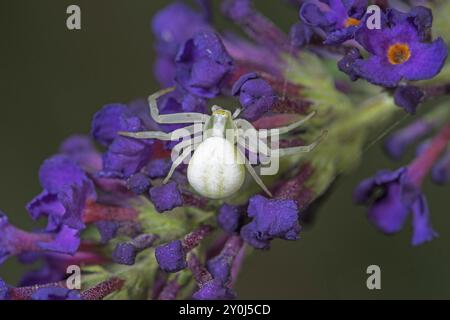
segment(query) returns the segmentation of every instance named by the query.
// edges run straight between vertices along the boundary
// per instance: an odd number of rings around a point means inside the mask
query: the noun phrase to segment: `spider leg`
[[[309,114],[304,118],[287,126],[274,129],[270,130],[268,130],[268,136],[271,136],[273,131],[271,130],[277,130],[279,135],[287,133],[299,127],[313,117],[316,113],[315,111]]]
[[[173,174],[175,170],[187,157],[191,155],[191,151],[193,150],[192,146],[187,146],[189,147],[184,148],[182,154],[176,158],[173,162],[169,172],[163,181],[163,184],[166,184],[169,180]]]
[[[267,131],[268,136],[274,135],[275,134],[279,134],[279,135],[287,133],[297,128],[306,122],[313,117],[316,113],[315,111],[308,115],[304,118],[287,126],[272,129]],[[252,124],[246,120],[242,119],[235,120],[237,126],[244,128],[247,130],[251,129],[256,130]]]
[[[283,148],[278,149],[279,157],[281,157],[295,154],[300,153],[306,153],[311,151],[326,137],[328,133],[327,131],[323,131],[321,135],[317,140],[310,144],[305,146],[299,146],[295,147]]]
[[[168,133],[159,131],[151,131],[133,132],[129,132],[119,131],[118,134],[120,135],[137,139],[156,139],[166,141],[175,141],[182,138],[189,136],[195,133],[197,128],[203,129],[199,126],[198,128],[196,124],[178,129]]]
[[[242,111],[242,110],[241,108],[237,108],[234,112],[232,116],[233,119],[235,119],[239,116]]]
[[[176,145],[172,150],[171,156],[173,160],[174,159],[170,170],[168,174],[163,181],[164,184],[168,182],[177,167],[189,156],[190,156],[192,151],[196,149],[198,145],[202,142],[202,137],[195,137],[193,138],[186,139]]]
[[[253,168],[252,166],[246,157],[244,153],[241,149],[242,148],[237,147],[238,150],[242,157],[244,158],[245,162],[245,166],[248,171],[257,184],[270,196],[268,197],[272,197],[272,194],[265,185],[264,183]]]
[[[162,96],[175,90],[175,87],[172,87],[159,91],[149,96],[148,101],[152,118],[158,123],[169,124],[191,123],[198,122],[205,122],[209,119],[208,115],[200,113],[178,113],[162,115],[159,114],[159,110],[157,104],[157,99]]]

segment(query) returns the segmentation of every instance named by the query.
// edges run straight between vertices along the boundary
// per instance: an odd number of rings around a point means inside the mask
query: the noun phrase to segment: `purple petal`
[[[432,178],[433,182],[434,182],[441,185],[448,183],[450,180],[450,151],[447,151],[441,159],[433,166],[432,171]]]
[[[127,107],[124,104],[110,104],[106,105],[99,111],[95,114],[93,119],[91,133],[94,139],[104,146],[110,145],[117,136],[117,132],[123,129],[121,126],[121,119],[123,114],[127,111]]]
[[[386,58],[381,58],[377,56],[373,56],[364,60],[356,60],[353,65],[353,69],[356,76],[363,78],[370,82],[374,84],[383,86],[388,87],[395,87],[398,83],[401,80],[402,76],[399,72],[399,68],[394,67],[388,63]]]
[[[160,246],[155,249],[155,256],[160,268],[164,271],[174,273],[172,272],[177,272],[187,267],[186,256],[181,240],[176,240]]]
[[[151,200],[155,206],[158,212],[163,212],[171,210],[175,208],[183,205],[183,199],[181,193],[178,188],[177,184],[174,182],[170,182],[170,183],[155,187],[151,188],[149,193]]]
[[[447,46],[442,38],[439,38],[432,43],[416,43],[411,46],[411,56],[410,60],[400,66],[400,74],[405,78],[412,81],[417,80],[431,79],[439,73],[444,65],[448,54]]]
[[[56,194],[65,188],[72,185],[81,185],[87,178],[82,169],[72,160],[68,156],[62,155],[56,155],[44,161],[39,171],[39,177],[42,187],[50,193]]]
[[[119,243],[115,248],[114,253],[113,251],[112,257],[113,261],[119,264],[126,265],[133,265],[135,262],[135,260],[137,252],[136,248],[131,244],[129,243]]]
[[[240,223],[243,217],[243,213],[240,206],[234,206],[227,204],[225,204],[220,207],[217,219],[218,224],[225,232],[229,233],[233,233],[238,231],[240,227]]]
[[[55,237],[52,241],[48,242],[42,242],[38,244],[42,249],[60,253],[75,254],[79,247],[80,243],[79,230],[75,229],[65,226],[63,226],[61,230]]]
[[[233,61],[227,52],[221,40],[215,33],[209,32],[203,32],[196,35],[191,39],[185,42],[178,53],[176,59],[177,70],[176,81],[186,90],[190,93],[205,98],[212,98],[217,96],[220,92],[223,81],[225,77],[233,68]]]
[[[419,87],[411,86],[399,86],[395,91],[394,96],[394,100],[396,105],[402,108],[407,112],[411,114],[415,114],[417,108],[422,101],[425,94]]]
[[[127,181],[127,186],[129,190],[138,195],[139,195],[143,194],[147,192],[151,186],[151,182],[149,177],[146,175],[142,173],[137,173],[130,177]]]
[[[236,297],[235,293],[229,288],[223,285],[220,280],[212,279],[204,284],[198,291],[193,294],[193,298],[196,300],[228,300],[235,299]]]
[[[417,199],[412,206],[413,220],[413,236],[411,241],[413,246],[416,246],[432,240],[439,235],[432,228],[430,219],[429,214],[429,210],[428,206],[427,201],[424,195],[420,195]]]

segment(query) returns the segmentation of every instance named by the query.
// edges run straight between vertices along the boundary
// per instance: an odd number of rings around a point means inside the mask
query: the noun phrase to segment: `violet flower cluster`
[[[251,0],[223,0],[220,11],[228,20],[241,28],[246,37],[216,29],[208,1],[199,1],[200,8],[193,8],[180,1],[169,4],[154,15],[151,25],[157,56],[154,73],[162,88],[176,86],[174,91],[158,99],[159,114],[195,112],[208,114],[215,98],[228,99],[229,104],[243,108],[240,117],[251,122],[256,128],[271,128],[287,125],[316,110],[317,116],[301,130],[281,139],[281,146],[306,146],[323,128],[329,131],[328,137],[310,154],[289,157],[276,176],[266,183],[274,197],[266,197],[253,182],[248,181],[241,192],[221,202],[199,197],[188,184],[185,166],[180,166],[166,185],[161,182],[171,167],[170,153],[174,143],[149,139],[139,140],[119,135],[120,131],[171,131],[184,125],[155,123],[144,100],[104,105],[93,117],[90,135],[73,135],[62,143],[58,152],[44,161],[38,173],[42,191],[25,206],[33,220],[46,219],[47,227],[31,232],[22,230],[10,224],[5,213],[0,213],[0,264],[14,256],[26,265],[41,260],[42,266],[25,274],[20,284],[12,285],[0,279],[0,299],[67,300],[128,299],[232,299],[237,297],[233,287],[249,249],[269,249],[275,239],[294,241],[299,239],[308,206],[323,195],[339,174],[357,165],[369,137],[377,127],[390,127],[398,112],[415,113],[419,106],[434,109],[388,137],[385,144],[387,152],[396,159],[401,158],[409,146],[424,138],[415,158],[410,164],[394,170],[382,170],[359,184],[354,193],[354,202],[368,206],[368,220],[383,233],[399,232],[411,214],[413,228],[412,245],[419,245],[436,237],[422,185],[429,172],[436,183],[444,185],[450,182],[450,111],[438,102],[450,92],[450,79],[438,76],[445,66],[448,51],[446,41],[441,37],[432,38],[433,16],[431,8],[410,5],[406,12],[390,6],[380,8],[380,29],[369,29],[367,8],[372,2],[363,0],[316,0],[298,1],[290,8],[298,12],[298,21],[293,21],[290,32],[284,32],[254,7]],[[72,289],[67,282],[67,266],[82,266],[81,288]],[[336,76],[338,68],[343,74]]]

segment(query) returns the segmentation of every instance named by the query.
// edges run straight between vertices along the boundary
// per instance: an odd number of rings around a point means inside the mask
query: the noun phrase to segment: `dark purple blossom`
[[[254,219],[241,229],[241,235],[243,239],[256,248],[261,249],[268,249],[270,246],[270,241],[275,238],[279,238],[287,240],[297,240],[301,228],[298,222],[298,207],[295,201],[291,200],[284,200],[268,199],[262,196],[258,195],[250,199],[248,210],[248,216]]]
[[[181,45],[187,40],[196,34],[202,31],[207,31],[212,30],[205,17],[191,9],[190,7],[180,2],[176,2],[167,6],[158,12],[154,17],[152,21],[152,31],[156,38],[156,48],[158,55],[154,65],[154,73],[158,81],[164,86],[168,86],[173,85],[176,73],[175,62],[176,55]]]
[[[432,170],[431,175],[433,182],[434,182],[441,185],[446,184],[450,181],[450,151],[447,151],[437,163],[433,166]]]
[[[395,171],[384,170],[379,172],[373,177],[363,180],[355,190],[353,196],[355,203],[369,206],[368,217],[369,221],[381,231],[388,234],[397,233],[402,229],[408,216],[412,213],[413,232],[412,245],[419,245],[424,242],[432,240],[437,235],[431,226],[426,198],[417,186],[410,179],[407,168],[401,168]]]
[[[310,43],[312,37],[314,33],[314,32],[313,28],[301,21],[296,23],[291,27],[290,32],[289,34],[292,46],[296,48],[300,48]]]
[[[54,239],[49,242],[38,242],[39,247],[45,250],[55,252],[62,253],[75,254],[78,249],[80,244],[79,231],[78,229],[74,229],[64,225],[54,238]]]
[[[45,287],[39,289],[32,294],[31,299],[34,300],[82,300],[79,292],[75,290],[71,290],[66,288],[60,287]]]
[[[220,207],[217,217],[218,224],[225,232],[230,233],[238,232],[242,222],[244,214],[242,206],[236,206],[225,204]]]
[[[239,95],[241,105],[244,108],[240,116],[250,121],[258,120],[257,119],[270,110],[270,109],[277,100],[277,96],[270,85],[264,80],[259,78],[256,73],[250,73],[242,76],[233,86],[232,91],[232,95],[236,96]]]
[[[424,119],[420,119],[392,134],[386,139],[385,144],[385,150],[387,151],[388,155],[395,159],[399,159],[406,151],[409,146],[416,142],[421,138],[430,133],[433,128],[433,125]]]
[[[153,179],[160,178],[164,178],[169,172],[172,162],[168,159],[156,159],[149,162],[145,169],[145,171],[149,177]]]
[[[142,140],[134,139],[118,135],[118,131],[127,131],[132,132],[150,130],[144,126],[145,121],[137,108],[133,109],[120,104],[111,104],[103,107],[100,111],[95,114],[92,125],[91,134],[97,141],[108,147],[107,151],[103,156],[103,166],[101,176],[112,178],[126,178],[137,172],[144,167],[151,157],[154,140]]]
[[[101,239],[101,243],[105,244],[115,237],[120,225],[118,222],[114,221],[100,221],[96,223],[95,224],[100,234]]]
[[[187,112],[208,113],[208,109],[207,107],[206,100],[188,93],[184,89],[179,88],[174,91],[158,99],[158,107],[160,114],[184,113]],[[176,129],[186,126],[182,124],[159,124],[158,126],[160,130],[166,132],[170,132]]]
[[[207,262],[207,269],[214,279],[220,280],[224,284],[228,284],[231,280],[231,272],[234,261],[240,250],[242,246],[242,239],[238,236],[232,236],[226,243],[220,254],[213,258]]]
[[[168,56],[175,57],[181,44],[183,43],[194,35],[202,31],[207,31],[211,29],[204,17],[190,8],[190,7],[180,2],[175,2],[162,9],[153,17],[152,24],[152,30],[156,38],[157,44],[157,49],[159,53],[164,53]]]
[[[136,248],[130,243],[119,243],[115,248],[115,249],[112,256],[113,261],[120,264],[127,265],[133,265],[135,262],[135,260],[137,252]]]
[[[392,21],[390,28],[387,25],[380,30],[376,29],[371,30],[366,27],[361,28],[356,32],[355,39],[372,55],[367,59],[359,59],[354,62],[353,67],[353,72],[358,76],[374,84],[389,87],[395,87],[402,79],[411,80],[420,80],[432,78],[439,73],[443,66],[447,57],[448,51],[445,42],[440,38],[431,43],[423,42],[421,38],[420,30],[408,20]]]
[[[338,66],[339,70],[347,74],[349,77],[351,81],[356,81],[359,77],[354,70],[353,66],[354,62],[363,58],[360,52],[357,48],[352,48],[347,53],[340,61],[339,59]]]
[[[177,72],[176,73],[176,82],[191,94],[206,98],[211,98],[216,97],[219,93],[226,77],[233,67],[233,61],[227,52],[221,40],[218,35],[212,32],[201,32],[185,42],[178,53],[176,59]]]
[[[233,21],[241,22],[246,20],[250,16],[254,13],[254,9],[252,5],[252,1],[248,0],[225,0],[222,4],[222,12]]]
[[[236,295],[233,290],[225,286],[221,281],[216,279],[212,279],[201,286],[199,290],[194,293],[192,297],[196,300],[231,300],[236,298]]]
[[[87,172],[92,173],[96,172],[101,169],[102,161],[100,153],[96,150],[92,140],[88,136],[80,135],[73,135],[65,140],[60,147],[60,153],[66,155],[78,164],[83,170]]]
[[[78,248],[80,243],[79,234],[79,230],[63,225],[58,233],[30,233],[17,228],[10,224],[6,215],[0,212],[0,264],[10,257],[26,253],[41,252],[45,250],[68,254],[74,254]]]
[[[41,167],[39,173],[40,182],[44,190],[27,205],[28,210],[33,219],[37,219],[43,216],[48,216],[48,221],[47,230],[50,231],[58,230],[62,225],[66,224],[73,228],[80,229],[84,229],[84,224],[81,216],[87,200],[95,200],[96,194],[93,182],[89,179],[81,168],[71,159],[67,156],[63,155],[56,155],[46,160]]]
[[[135,263],[136,255],[143,250],[152,246],[154,242],[158,237],[154,235],[150,234],[141,234],[141,235],[132,240],[128,242],[120,243],[116,246],[112,257],[114,262],[125,265],[132,265]]]
[[[158,212],[163,212],[171,210],[175,208],[183,205],[183,200],[182,195],[176,183],[174,182],[169,182],[169,183],[151,188],[149,192],[150,198],[155,206]]]
[[[389,8],[387,11],[387,20],[396,23],[402,23],[407,22],[413,25],[418,31],[419,37],[421,41],[427,41],[431,34],[431,29],[433,21],[433,17],[432,13],[430,9],[422,6],[415,6],[407,13],[402,12],[394,8]]]
[[[127,183],[128,188],[134,193],[138,195],[142,194],[147,193],[147,192],[151,186],[151,182],[149,177],[143,173],[137,173],[128,178]]]
[[[365,14],[367,6],[367,0],[320,0],[307,2],[300,8],[300,16],[301,20],[310,25],[322,29],[326,34],[325,44],[339,44],[354,37],[355,32],[359,29],[362,24],[362,20]]]
[[[187,267],[186,257],[186,253],[181,240],[175,240],[168,243],[157,247],[155,250],[155,256],[158,263],[160,267],[163,271],[170,272],[177,272]]]
[[[424,98],[425,94],[419,87],[413,86],[400,86],[396,88],[394,95],[394,100],[397,106],[401,107],[407,112],[411,114],[415,114],[417,108]]]

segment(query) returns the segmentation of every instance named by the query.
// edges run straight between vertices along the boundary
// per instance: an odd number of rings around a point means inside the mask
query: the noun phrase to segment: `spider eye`
[[[215,110],[213,111],[213,115],[228,116],[228,112],[226,110],[220,109],[219,110]]]

